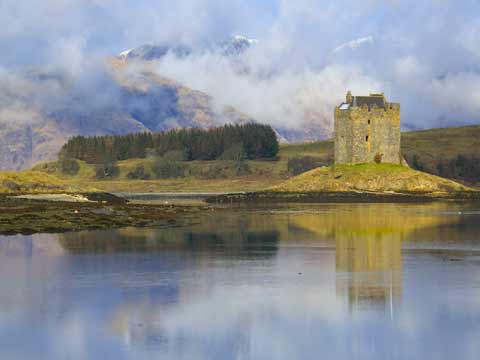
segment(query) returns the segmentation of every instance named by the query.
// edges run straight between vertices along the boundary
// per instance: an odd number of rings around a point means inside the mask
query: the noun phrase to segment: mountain
[[[121,52],[116,58],[128,63],[156,63],[161,64],[165,57],[170,56],[179,62],[179,68],[202,73],[207,59],[208,66],[218,62],[220,71],[211,73],[207,68],[208,73],[213,78],[226,79],[225,86],[234,87],[238,84],[245,87],[245,83],[252,84],[253,88],[257,85],[262,88],[272,87],[272,93],[278,88],[281,92],[285,84],[278,82],[278,76],[288,80],[291,74],[280,74],[273,68],[268,67],[259,69],[252,65],[248,51],[261,48],[262,44],[257,40],[239,35],[235,35],[224,41],[210,43],[192,47],[177,44],[172,46],[160,45],[144,45]],[[312,90],[307,81],[304,88],[300,87],[297,94],[293,91],[294,83],[290,86],[291,94],[283,93],[281,99],[266,97],[267,101],[264,108],[260,111],[257,110],[254,116],[257,121],[272,124],[283,118],[289,119],[290,126],[275,125],[281,142],[316,141],[330,137],[333,130],[331,116],[325,116],[324,108],[320,107],[317,101],[312,101],[316,94]],[[243,98],[245,94],[231,92],[233,97],[229,102],[236,102],[237,98]],[[237,102],[236,107],[245,112],[244,107],[249,108],[245,102]],[[249,102],[253,103],[264,100],[249,96]],[[219,87],[216,95],[223,92],[223,88]],[[364,43],[366,39],[359,39],[358,43]],[[232,82],[232,74],[234,74],[234,82]],[[195,65],[199,62],[204,65]],[[226,75],[221,72],[226,70]],[[215,96],[215,92],[209,95]],[[210,82],[210,77],[206,82]],[[285,104],[281,104],[284,100]]]
[[[238,35],[231,37],[227,40],[204,45],[199,47],[194,47],[183,45],[175,45],[171,46],[163,45],[155,45],[147,44],[131,49],[123,51],[117,56],[118,59],[126,61],[131,61],[135,60],[140,61],[149,61],[160,60],[168,54],[170,54],[178,58],[183,58],[195,54],[210,52],[219,52],[221,55],[235,57],[244,53],[253,46],[259,43],[257,40]]]
[[[148,65],[131,67],[127,62],[114,58],[107,61],[102,84],[86,85],[84,89],[78,89],[78,84],[72,84],[66,75],[38,70],[16,77],[15,81],[0,88],[0,170],[30,168],[37,162],[55,159],[59,150],[69,137],[76,135],[120,134],[124,133],[150,131],[160,131],[175,128],[196,127],[205,128],[229,122],[246,122],[254,120],[231,107],[217,108],[210,96],[153,73]]]
[[[260,116],[270,111],[257,111],[255,118],[242,112],[245,103],[237,102],[237,108],[227,105],[220,105],[211,95],[193,89],[158,73],[157,61],[170,54],[180,59],[196,54],[212,54],[228,59],[238,77],[250,76],[254,82],[262,80],[251,73],[244,56],[248,50],[260,45],[258,41],[241,36],[235,36],[225,41],[207,44],[195,48],[182,45],[169,46],[159,45],[145,45],[125,51],[115,57],[107,59],[102,66],[86,67],[73,74],[63,70],[46,67],[42,68],[15,70],[0,75],[0,170],[29,168],[38,162],[55,159],[60,148],[69,137],[76,135],[97,135],[166,130],[174,128],[197,127],[206,128],[229,122],[241,122],[254,121],[269,123],[270,118]],[[313,141],[330,136],[329,120],[314,111],[300,109],[304,113],[302,122],[297,124],[295,129],[278,126],[275,129],[281,142],[302,141]],[[292,112],[286,107],[286,112],[272,117],[289,117]],[[233,100],[236,95],[234,87],[229,89]]]

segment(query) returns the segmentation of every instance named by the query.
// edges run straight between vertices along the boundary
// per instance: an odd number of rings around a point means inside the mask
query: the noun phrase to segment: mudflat
[[[165,205],[133,204],[109,194],[82,194],[89,201],[52,201],[45,196],[36,199],[7,196],[0,196],[0,234],[8,235],[15,234],[57,233],[86,230],[96,230],[129,227],[152,227],[179,226],[195,222],[199,212],[209,208],[203,205],[191,206]]]

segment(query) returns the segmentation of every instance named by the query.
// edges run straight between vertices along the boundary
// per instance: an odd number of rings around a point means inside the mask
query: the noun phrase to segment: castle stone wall
[[[382,154],[382,162],[400,164],[401,162],[400,147],[400,105],[395,103],[389,103],[385,102],[385,108],[381,107],[369,107],[365,106],[361,107],[353,106],[342,110],[339,106],[335,110],[335,162],[348,164],[371,163],[375,161],[376,154]]]

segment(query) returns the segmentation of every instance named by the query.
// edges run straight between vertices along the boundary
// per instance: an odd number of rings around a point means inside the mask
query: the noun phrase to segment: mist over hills
[[[0,167],[25,167],[39,159],[47,159],[64,139],[75,133],[105,133],[186,126],[203,111],[212,122],[223,122],[222,109],[233,108],[244,117],[271,125],[288,141],[311,140],[327,137],[332,133],[333,108],[343,100],[347,89],[358,95],[384,91],[390,101],[402,103],[402,129],[424,129],[478,124],[480,111],[480,91],[479,4],[478,0],[454,1],[370,1],[358,6],[358,2],[347,0],[326,3],[320,0],[274,1],[242,0],[179,0],[175,1],[125,0],[121,6],[114,0],[68,1],[48,0],[32,2],[8,0],[1,5],[0,47],[4,50],[0,59]],[[110,56],[125,64],[120,71],[131,82],[157,77],[175,82],[179,86],[167,91],[168,85],[141,86],[133,95],[130,86],[120,83],[105,60]],[[196,113],[177,110],[177,99],[182,99],[181,86],[207,98],[209,102]],[[192,109],[203,101],[187,101]]]
[[[200,56],[218,56],[226,60],[237,74],[246,74],[249,70],[241,57],[258,42],[238,35],[228,40],[196,49],[183,46],[176,47],[145,45],[123,52],[117,56],[106,59],[103,64],[84,69],[73,75],[54,68],[39,68],[23,69],[3,75],[6,80],[0,87],[0,169],[21,169],[31,167],[37,162],[55,159],[62,144],[72,135],[94,135],[167,130],[174,128],[196,127],[205,128],[231,122],[259,121],[228,104],[218,102],[208,94],[185,86],[173,79],[162,76],[159,62],[173,57],[177,59],[194,59]],[[328,136],[328,131],[311,120],[310,125],[300,129],[290,129],[277,126],[276,130],[281,141],[313,140]]]
[[[47,69],[37,69],[8,74],[7,81],[0,86],[0,169],[17,169],[28,168],[38,162],[55,159],[60,148],[72,135],[95,135],[168,130],[174,128],[196,127],[205,128],[229,122],[235,123],[253,121],[250,117],[229,106],[220,107],[215,105],[212,98],[206,94],[186,87],[175,81],[152,72],[150,64],[130,64],[117,58],[110,58],[100,68],[96,68],[97,74],[91,79],[83,79],[85,83],[64,73]]]
[[[120,59],[127,61],[136,60],[151,61],[160,60],[170,54],[178,58],[182,58],[201,53],[219,53],[224,56],[236,57],[240,56],[253,46],[259,43],[257,39],[250,39],[241,35],[235,35],[226,40],[212,43],[206,43],[201,46],[191,46],[178,44],[174,46],[145,44],[135,48],[123,51],[117,56]]]

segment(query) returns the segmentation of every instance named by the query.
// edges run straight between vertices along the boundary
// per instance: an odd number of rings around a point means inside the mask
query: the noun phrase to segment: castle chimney
[[[346,103],[348,104],[352,104],[353,98],[351,91],[350,90],[347,92],[346,99]]]

